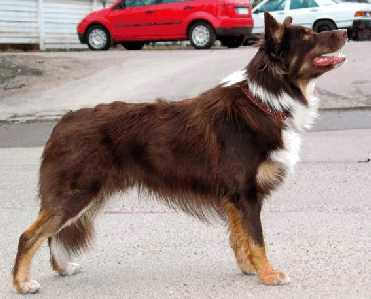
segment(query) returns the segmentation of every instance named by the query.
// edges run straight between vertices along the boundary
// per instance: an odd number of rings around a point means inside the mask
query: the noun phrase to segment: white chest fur
[[[305,105],[285,93],[278,96],[272,94],[263,87],[248,79],[247,75],[245,70],[240,70],[226,77],[221,83],[224,87],[231,86],[242,81],[246,81],[252,94],[259,98],[277,111],[290,110],[291,115],[286,121],[287,126],[282,132],[283,146],[281,149],[271,152],[270,156],[271,160],[279,162],[285,165],[288,171],[292,172],[296,163],[300,160],[300,154],[302,134],[305,130],[311,128],[318,114],[318,108],[319,100],[314,94],[315,84],[314,80],[301,89],[308,101],[308,105]]]
[[[314,94],[315,83],[313,81],[307,85],[305,93],[308,102],[308,106],[304,105],[298,101],[295,100],[284,94],[285,102],[290,105],[291,116],[286,121],[287,127],[282,131],[283,149],[271,152],[270,158],[273,160],[284,164],[289,172],[293,172],[295,164],[300,160],[300,154],[302,134],[303,130],[310,129],[318,115],[318,107],[319,99]]]
[[[281,163],[285,166],[289,173],[292,173],[296,164],[300,159],[301,139],[301,135],[294,130],[290,129],[285,129],[282,133],[283,145],[282,149],[271,152],[270,157],[271,160],[276,161]]]

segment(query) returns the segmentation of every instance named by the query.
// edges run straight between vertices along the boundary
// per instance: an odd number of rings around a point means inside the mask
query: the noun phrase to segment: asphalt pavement
[[[282,189],[266,202],[263,214],[263,220],[269,255],[277,268],[288,272],[292,280],[291,285],[279,287],[267,287],[259,284],[255,276],[244,276],[238,271],[228,244],[227,230],[224,224],[218,221],[207,224],[169,209],[145,197],[138,197],[135,190],[114,197],[97,220],[97,237],[94,249],[82,258],[83,272],[73,277],[61,278],[51,272],[48,262],[48,251],[45,245],[34,260],[32,276],[42,284],[42,290],[34,298],[289,298],[370,298],[371,268],[371,200],[371,128],[362,130],[327,131],[306,133],[302,162],[298,164],[296,173]],[[3,229],[0,240],[0,298],[17,298],[10,286],[10,272],[16,251],[18,234],[34,219],[38,209],[37,189],[37,176],[41,147],[27,148],[0,148],[0,225]]]
[[[20,66],[27,67],[27,61],[33,62],[34,71],[40,71],[44,74],[39,76],[26,87],[7,91],[0,89],[0,120],[21,120],[48,119],[59,116],[69,110],[119,100],[141,102],[154,100],[160,96],[172,100],[187,98],[194,96],[216,85],[227,75],[246,66],[256,51],[256,47],[243,47],[238,49],[215,48],[210,50],[200,51],[188,49],[131,51],[81,52],[13,53],[11,57],[15,62],[24,57]],[[371,42],[348,42],[343,51],[347,58],[347,62],[339,68],[324,75],[318,80],[317,91],[321,99],[321,108],[371,107],[371,57],[370,53]],[[28,83],[19,79],[19,85]],[[11,54],[0,54],[0,58],[5,55]]]
[[[371,58],[368,54],[370,43],[349,43],[345,49],[349,62],[337,70],[324,76],[319,82],[318,89],[322,102],[321,117],[313,132],[305,133],[302,160],[297,166],[295,175],[264,204],[263,221],[269,255],[275,267],[288,273],[291,278],[290,286],[268,287],[259,284],[255,276],[245,276],[239,272],[228,244],[228,234],[225,224],[216,220],[206,224],[137,194],[135,190],[114,196],[97,220],[97,236],[94,248],[81,258],[83,272],[73,277],[60,278],[50,270],[46,243],[35,258],[31,277],[41,282],[41,293],[27,298],[251,298],[267,299],[298,298],[370,299],[371,295],[371,111],[371,82],[369,77]],[[72,58],[79,68],[86,62],[103,62],[99,71],[87,70],[82,77],[76,76],[51,85],[46,79],[45,87],[36,82],[34,89],[0,98],[0,226],[3,230],[0,238],[0,298],[19,298],[11,287],[10,272],[14,262],[19,234],[34,220],[38,210],[37,185],[38,170],[42,146],[55,122],[49,118],[57,117],[65,110],[94,105],[99,102],[123,99],[146,101],[161,95],[171,100],[192,96],[213,85],[230,72],[246,64],[255,51],[252,47],[233,50],[216,49],[207,51],[177,50],[131,52],[123,51],[24,54],[41,62],[46,57],[53,59],[70,59],[66,66],[73,68]],[[8,120],[33,120],[25,123],[13,123]]]

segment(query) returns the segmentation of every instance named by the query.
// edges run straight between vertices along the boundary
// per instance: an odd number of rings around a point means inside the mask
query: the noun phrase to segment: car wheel
[[[256,45],[260,39],[260,38],[261,37],[252,35],[248,37],[243,41],[243,45],[246,46]]]
[[[353,32],[351,36],[351,39],[357,41],[361,40],[360,39],[360,35],[358,30],[357,30]]]
[[[314,31],[319,32],[325,31],[329,31],[336,30],[337,28],[336,24],[333,22],[329,20],[321,20],[317,22],[316,22],[314,26]]]
[[[94,25],[89,28],[87,32],[87,41],[88,45],[91,50],[108,50],[110,47],[111,43],[110,36],[106,29],[101,26],[97,25]]]
[[[190,27],[189,32],[189,39],[193,47],[197,49],[208,49],[212,47],[215,42],[216,39],[216,35],[214,29],[208,23],[202,22],[197,22]]]
[[[243,37],[225,37],[220,39],[222,45],[229,48],[237,48],[241,46],[243,42]]]
[[[123,47],[127,50],[141,50],[144,46],[144,42],[125,42],[121,44],[123,45]]]

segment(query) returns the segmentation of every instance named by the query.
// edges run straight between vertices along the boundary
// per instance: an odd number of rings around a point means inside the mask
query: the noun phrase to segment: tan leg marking
[[[231,203],[227,202],[224,206],[229,220],[230,236],[230,245],[234,252],[236,259],[238,265],[241,271],[246,274],[253,274],[256,272],[255,267],[251,264],[250,259],[250,253],[248,241],[245,233],[242,226],[240,217],[239,212]]]
[[[29,272],[33,256],[47,238],[56,231],[58,221],[52,220],[50,216],[45,212],[41,212],[36,221],[26,229],[26,230],[22,235],[24,239],[20,243],[21,245],[18,252],[14,269],[13,285],[18,293],[33,293],[38,291],[40,285],[35,281],[29,280]]]
[[[281,285],[288,284],[290,280],[288,276],[284,272],[274,271],[266,255],[265,247],[256,245],[254,241],[249,237],[249,243],[251,255],[251,260],[252,264],[256,267],[258,276],[261,282],[266,285]]]
[[[18,293],[26,293],[30,292],[33,293],[38,291],[39,286],[37,286],[37,282],[31,281],[29,279],[29,270],[31,265],[32,259],[34,255],[37,250],[46,239],[47,238],[41,238],[35,242],[32,247],[28,250],[26,254],[25,254],[20,257],[19,264],[17,270],[16,275],[13,282],[15,288]],[[34,286],[35,290],[30,290],[29,287],[30,287],[29,282],[32,282]]]
[[[237,262],[242,272],[247,273],[257,273],[259,279],[263,284],[270,285],[281,285],[289,283],[289,278],[285,273],[274,271],[266,255],[265,246],[258,246],[250,236],[241,222],[241,217],[237,208],[231,202],[226,202],[224,205],[229,221],[231,236],[230,241],[236,257]]]

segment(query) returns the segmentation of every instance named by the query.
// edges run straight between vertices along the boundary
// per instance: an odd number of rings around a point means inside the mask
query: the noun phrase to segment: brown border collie
[[[36,293],[39,289],[39,283],[31,279],[29,273],[32,258],[43,242],[49,240],[51,268],[61,275],[71,275],[79,272],[79,265],[71,262],[71,257],[87,248],[94,234],[93,223],[94,217],[112,193],[134,187],[145,190],[151,195],[202,219],[212,214],[220,215],[228,221],[230,233],[230,243],[236,257],[238,265],[243,273],[256,273],[259,280],[265,285],[281,285],[289,282],[288,276],[284,273],[273,269],[266,255],[260,213],[265,198],[280,185],[298,160],[302,132],[310,126],[316,116],[318,100],[314,94],[314,79],[344,62],[346,57],[331,54],[343,47],[347,38],[346,33],[342,31],[316,33],[309,29],[291,24],[291,18],[286,18],[282,25],[266,12],[265,17],[265,34],[257,53],[246,68],[228,77],[217,86],[194,98],[172,103],[160,100],[155,103],[139,104],[116,102],[67,113],[54,128],[43,152],[39,181],[40,211],[37,220],[27,228],[20,238],[13,274],[14,287],[18,293]]]

